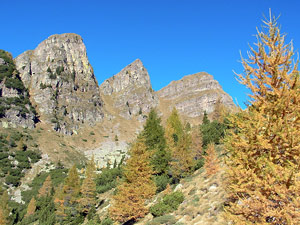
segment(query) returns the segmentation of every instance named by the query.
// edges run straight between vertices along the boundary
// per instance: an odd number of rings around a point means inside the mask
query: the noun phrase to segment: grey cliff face
[[[146,114],[149,112],[152,107],[156,107],[158,103],[158,100],[152,89],[148,72],[139,59],[137,59],[132,63],[124,68],[119,73],[108,79],[103,82],[100,86],[100,91],[101,95],[105,96],[109,96],[113,99],[111,103],[105,103],[107,104],[111,104],[120,111],[120,115],[125,118],[130,119],[133,115]]]
[[[176,107],[179,112],[185,116],[193,118],[198,117],[203,115],[204,111],[208,113],[214,112],[216,104],[218,100],[227,108],[230,109],[235,108],[234,104],[231,97],[226,93],[225,93],[220,85],[217,81],[213,79],[213,76],[208,74],[209,73],[202,72],[191,75],[185,76],[181,80],[177,81],[173,81],[167,86],[156,92],[160,99],[167,101],[170,109]]]
[[[0,50],[0,119],[2,127],[13,127],[34,128],[36,120],[35,111],[30,102],[29,99],[28,93],[21,80],[18,72],[13,61],[11,54],[3,50]]]
[[[36,107],[42,122],[52,123],[54,129],[65,134],[72,134],[74,129],[78,129],[81,124],[93,125],[97,122],[102,120],[103,116],[102,109],[102,101],[99,94],[99,91],[92,67],[88,60],[85,46],[81,37],[75,34],[63,34],[59,35],[53,35],[38,45],[35,50],[27,51],[17,57],[15,60],[17,68],[20,72],[21,78],[25,85],[25,87],[29,89],[31,100]]]

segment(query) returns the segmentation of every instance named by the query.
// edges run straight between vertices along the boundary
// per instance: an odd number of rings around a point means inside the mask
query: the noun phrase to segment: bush
[[[162,202],[160,202],[150,207],[150,213],[155,217],[163,216],[164,214],[172,212],[172,208],[168,205],[167,205]]]
[[[170,182],[170,180],[169,176],[164,174],[164,175],[155,176],[154,180],[157,188],[157,193],[158,193],[166,189],[167,184],[171,183]]]
[[[162,216],[155,218],[151,221],[145,224],[148,225],[156,225],[165,224],[172,225],[176,223],[177,222],[176,218],[172,215],[164,215],[166,216]]]
[[[8,175],[5,180],[5,183],[8,185],[18,186],[20,183],[20,179],[21,178],[10,175]]]
[[[59,75],[64,71],[64,67],[62,66],[58,66],[56,69],[56,74]]]
[[[183,202],[184,198],[184,196],[182,192],[177,191],[170,194],[164,196],[162,201],[150,207],[150,210],[151,214],[155,217],[164,215],[164,214],[173,212],[173,211],[177,210],[178,206]]]
[[[25,89],[25,88],[22,81],[20,79],[13,77],[9,78],[8,77],[5,81],[5,85],[7,88],[11,88],[16,89],[19,91],[24,91]]]
[[[182,192],[177,191],[175,192],[174,192],[168,195],[164,196],[163,201],[163,203],[170,206],[173,210],[177,210],[178,206],[183,202],[184,198],[184,196]]]
[[[98,193],[103,193],[115,187],[116,187],[117,181],[117,177],[121,178],[122,176],[122,171],[119,165],[118,167],[112,168],[107,168],[103,169],[101,174],[96,178],[97,190]]]

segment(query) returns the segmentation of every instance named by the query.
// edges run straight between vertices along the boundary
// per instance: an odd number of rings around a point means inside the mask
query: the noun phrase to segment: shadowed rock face
[[[112,102],[107,104],[113,104],[113,106],[119,110],[121,116],[127,119],[140,114],[147,114],[152,107],[156,107],[158,103],[158,100],[152,89],[148,72],[139,59],[137,59],[132,63],[127,66],[123,69],[117,74],[110,78],[104,81],[100,86],[100,91],[101,95],[108,96],[112,97]]]
[[[102,120],[103,116],[102,109],[102,101],[99,94],[99,89],[94,74],[93,69],[88,60],[85,46],[81,37],[75,34],[63,34],[61,35],[53,35],[38,45],[35,50],[27,51],[17,57],[15,60],[17,68],[20,72],[21,79],[29,90],[32,102],[36,107],[42,122],[52,123],[54,129],[65,134],[72,134],[74,129],[78,129],[81,124],[93,125],[97,122]]]
[[[36,120],[35,112],[29,100],[28,93],[23,84],[21,80],[18,72],[13,61],[11,54],[3,50],[0,50],[0,119],[2,127],[15,127],[19,126],[25,128],[34,128]]]
[[[170,111],[174,107],[176,107],[180,114],[192,118],[201,117],[205,110],[208,114],[214,112],[218,99],[227,109],[231,110],[236,107],[233,102],[231,97],[226,93],[223,90],[218,81],[214,80],[212,75],[204,72],[202,72],[191,75],[184,76],[181,80],[173,81],[168,85],[160,90],[156,92],[160,100],[163,100],[164,104],[167,104]]]

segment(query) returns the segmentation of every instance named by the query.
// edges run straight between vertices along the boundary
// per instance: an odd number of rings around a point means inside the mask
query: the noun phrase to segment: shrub
[[[50,79],[56,79],[57,78],[56,74],[50,73],[49,76]]]
[[[117,181],[117,177],[121,178],[122,176],[122,171],[120,167],[115,167],[117,168],[107,168],[103,169],[101,174],[96,178],[97,189],[96,189],[98,193],[103,193],[115,187],[116,187]]]
[[[150,207],[150,213],[155,217],[163,216],[164,214],[172,212],[172,208],[171,207],[167,205],[162,202],[160,202]]]
[[[168,175],[162,174],[164,175],[155,176],[154,180],[157,187],[157,193],[158,193],[166,189],[167,184],[170,183],[170,179]]]
[[[173,210],[177,210],[178,206],[183,202],[184,198],[184,196],[182,192],[177,191],[175,192],[174,192],[168,195],[164,196],[163,200],[164,204],[166,204],[170,206]]]
[[[9,185],[10,185],[10,184],[14,186],[18,186],[20,184],[20,180],[19,177],[11,176],[13,175],[8,175],[5,180],[5,183]]]
[[[165,224],[172,225],[176,223],[177,222],[176,218],[172,215],[164,215],[166,216],[162,216],[154,218],[153,220],[145,224],[148,225],[156,225]]]
[[[62,66],[58,66],[56,69],[56,74],[59,75],[64,71],[64,67]]]
[[[156,204],[150,207],[150,211],[151,213],[154,217],[161,216],[167,213],[170,213],[176,210],[177,210],[178,206],[183,202],[184,198],[184,196],[182,192],[177,191],[170,194],[164,196],[162,200]]]

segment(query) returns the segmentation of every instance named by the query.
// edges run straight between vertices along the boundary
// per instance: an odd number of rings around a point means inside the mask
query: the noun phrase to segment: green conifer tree
[[[164,129],[161,124],[161,120],[158,116],[156,110],[152,109],[149,114],[146,123],[142,132],[141,136],[145,141],[146,146],[148,150],[152,151],[151,162],[151,163],[156,174],[156,175],[160,175],[167,174],[169,169],[170,155],[169,151],[166,148],[166,142],[164,134]]]

